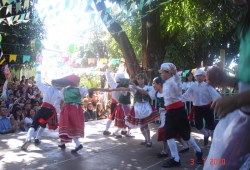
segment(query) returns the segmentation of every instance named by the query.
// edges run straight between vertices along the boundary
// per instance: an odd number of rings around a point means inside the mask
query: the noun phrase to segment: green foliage
[[[80,87],[84,86],[88,88],[99,87],[101,87],[101,82],[100,78],[101,79],[99,75],[96,75],[92,73],[85,73],[83,74],[82,74],[80,78],[81,78],[80,81],[79,85]]]

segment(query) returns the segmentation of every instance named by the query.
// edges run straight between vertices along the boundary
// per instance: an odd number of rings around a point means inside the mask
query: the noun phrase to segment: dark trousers
[[[183,105],[182,107],[168,110],[166,114],[165,125],[165,133],[167,141],[169,139],[175,138],[178,133],[183,139],[183,140],[188,141],[190,138],[191,129],[189,123],[185,108]]]
[[[204,127],[203,123],[203,119],[204,119],[206,124],[206,128],[210,130],[214,130],[215,129],[214,114],[212,110],[211,111],[210,106],[203,107],[195,106],[194,105],[195,113],[195,127],[199,130],[203,128]]]
[[[35,132],[40,125],[43,128],[45,128],[47,123],[45,124],[41,124],[39,121],[40,117],[41,118],[45,120],[49,119],[53,114],[53,109],[48,108],[44,107],[41,107],[36,114],[33,121],[31,125],[31,128],[32,126],[35,130]]]
[[[112,114],[115,108],[117,105],[118,104],[112,103],[111,104],[111,114]],[[116,119],[115,118],[115,116],[114,115],[110,115],[112,116],[111,119],[112,120]]]

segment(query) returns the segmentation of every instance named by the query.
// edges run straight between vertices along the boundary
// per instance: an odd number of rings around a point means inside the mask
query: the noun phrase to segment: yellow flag
[[[2,58],[4,59],[0,61],[0,65],[1,65],[5,62],[5,58]]]
[[[15,54],[10,54],[9,58],[9,62],[13,61],[16,62],[17,55]]]

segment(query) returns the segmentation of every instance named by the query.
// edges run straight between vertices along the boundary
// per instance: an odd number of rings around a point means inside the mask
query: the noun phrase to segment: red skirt
[[[71,142],[72,138],[75,137],[84,137],[84,114],[81,106],[80,105],[76,106],[71,104],[65,104],[65,105],[62,110],[60,115],[59,128],[59,136],[62,142],[66,143],[67,142]]]
[[[166,137],[164,127],[160,128],[158,128],[158,136],[157,141],[166,141]]]
[[[125,124],[125,116],[127,116],[129,114],[130,110],[130,106],[128,105],[119,104],[114,110],[115,120],[115,126],[119,128],[126,128],[127,126]]]

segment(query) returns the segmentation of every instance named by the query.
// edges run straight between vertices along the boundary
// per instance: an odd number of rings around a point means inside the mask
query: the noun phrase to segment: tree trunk
[[[158,75],[159,75],[158,70],[164,59],[164,48],[162,44],[161,43],[161,39],[160,18],[160,14],[159,9],[154,10],[153,12],[147,13],[145,13],[149,10],[148,6],[144,6],[142,10],[142,16],[146,16],[141,18],[142,30],[142,65],[143,71],[147,74],[148,78],[148,82],[152,82],[152,79]]]
[[[132,79],[133,78],[134,78],[139,71],[139,65],[137,59],[136,61],[136,56],[134,52],[134,50],[125,32],[124,32],[119,24],[115,22],[111,23],[109,27],[107,27],[107,23],[106,22],[112,20],[112,17],[108,14],[109,13],[105,14],[106,8],[106,6],[103,0],[97,4],[97,0],[94,0],[95,5],[97,10],[99,11],[103,11],[101,13],[101,17],[103,22],[106,26],[108,30],[119,45],[125,59],[125,61],[127,68],[128,73]],[[105,15],[107,15],[107,19],[105,22],[104,18]]]

